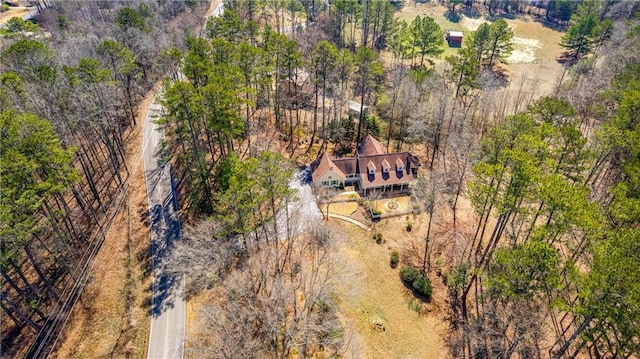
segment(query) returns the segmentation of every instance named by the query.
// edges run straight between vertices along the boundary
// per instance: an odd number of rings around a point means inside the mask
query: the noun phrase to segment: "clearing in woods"
[[[431,278],[434,288],[434,297],[430,303],[424,303],[415,297],[402,283],[399,277],[399,271],[403,264],[402,259],[400,264],[395,270],[390,267],[390,252],[395,249],[401,252],[407,240],[413,240],[423,232],[417,229],[412,233],[404,231],[405,216],[383,220],[377,224],[377,230],[383,234],[384,243],[378,245],[372,238],[372,234],[350,224],[335,220],[330,220],[341,226],[348,236],[342,248],[351,275],[345,275],[339,289],[340,312],[345,326],[346,340],[354,350],[351,354],[355,357],[370,358],[446,358],[448,354],[445,344],[445,339],[449,326],[445,318],[446,306],[445,300],[446,290],[439,279]],[[409,216],[421,224],[425,218],[415,218]]]
[[[563,49],[558,45],[563,33],[548,27],[527,16],[521,16],[511,19],[505,18],[505,20],[514,31],[514,50],[512,54],[507,60],[508,64],[502,66],[511,83],[515,84],[522,78],[536,83],[536,95],[541,96],[551,94],[562,74],[563,66],[556,60],[561,56]],[[463,46],[472,31],[476,30],[483,22],[489,21],[484,15],[472,18],[460,14],[460,21],[452,22],[444,16],[447,8],[439,4],[419,4],[409,3],[396,13],[397,18],[403,19],[410,23],[418,15],[432,17],[441,27],[445,31],[449,30],[460,31],[464,32]],[[456,55],[459,49],[448,47],[445,42],[445,51],[436,62],[437,66],[441,64],[446,56]]]

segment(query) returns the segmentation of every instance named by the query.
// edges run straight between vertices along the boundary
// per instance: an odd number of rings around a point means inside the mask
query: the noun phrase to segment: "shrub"
[[[378,209],[374,209],[373,211],[372,209],[372,214],[377,216],[382,214],[382,211]]]
[[[9,5],[5,3],[4,2],[1,6],[0,12],[2,12],[9,11],[10,9]]]
[[[416,292],[428,298],[430,298],[432,293],[432,287],[429,280],[426,277],[419,275],[414,281],[412,284],[413,287]]]
[[[397,266],[399,262],[399,252],[396,250],[395,250],[391,252],[390,259],[390,266],[395,269]]]
[[[414,223],[410,220],[408,220],[406,224],[406,230],[407,232],[411,232],[413,224]]]
[[[415,293],[430,299],[432,292],[432,287],[430,283],[429,279],[423,276],[414,268],[409,267],[401,268],[400,275],[402,280],[406,285],[411,287]]]
[[[404,283],[408,285],[412,285],[412,284],[415,279],[419,274],[417,270],[414,268],[409,267],[405,267],[401,269],[400,274],[401,278]]]
[[[381,244],[383,241],[382,234],[379,232],[375,233],[374,232],[373,238],[376,242],[377,244]]]

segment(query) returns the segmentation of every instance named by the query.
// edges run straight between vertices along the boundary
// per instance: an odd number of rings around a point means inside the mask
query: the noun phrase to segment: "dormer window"
[[[388,173],[390,169],[390,165],[388,161],[385,158],[382,163],[382,167],[383,173]]]
[[[403,161],[399,160],[401,159],[399,157],[396,161],[395,166],[396,164],[396,170],[399,172],[403,172],[404,170],[404,165]]]
[[[368,160],[367,166],[368,174],[370,175],[374,175],[375,173],[376,167],[374,163],[370,160],[369,162]]]

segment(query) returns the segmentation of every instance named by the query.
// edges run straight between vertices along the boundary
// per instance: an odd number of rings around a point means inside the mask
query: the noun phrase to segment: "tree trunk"
[[[578,328],[572,335],[563,345],[559,350],[552,354],[552,359],[561,359],[564,355],[568,349],[578,337],[589,325],[594,318],[591,316],[587,316]]]
[[[430,233],[432,221],[433,213],[433,209],[431,209],[429,214],[429,218],[427,232],[425,240],[425,247],[423,259],[423,264],[422,268],[421,273],[422,276],[426,276],[426,272],[431,269],[430,268],[430,256],[428,252],[429,247],[428,249],[430,238]]]

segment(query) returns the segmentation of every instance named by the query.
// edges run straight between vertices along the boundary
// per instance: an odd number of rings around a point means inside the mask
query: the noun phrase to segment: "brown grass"
[[[5,23],[9,20],[14,17],[21,17],[29,13],[29,10],[23,9],[16,9],[10,8],[10,10],[4,12],[0,12],[0,24],[4,24]],[[37,10],[31,10],[35,12]]]
[[[336,214],[344,216],[349,216],[358,210],[358,202],[338,202],[329,204],[329,210],[328,208],[329,213]],[[327,204],[321,204],[320,207],[322,212],[326,214]]]
[[[402,245],[404,235],[411,236],[397,223],[405,221],[404,217],[385,220],[388,225],[382,224],[378,226],[387,242],[378,246],[370,237],[371,233],[365,232],[350,224],[342,224],[349,237],[343,249],[350,263],[354,268],[353,272],[343,284],[340,293],[342,317],[347,328],[355,331],[356,341],[361,345],[364,357],[371,358],[446,358],[448,354],[443,340],[449,327],[444,318],[443,301],[440,294],[435,295],[432,303],[426,304],[417,299],[404,287],[399,278],[398,269],[390,269],[389,258],[391,249]],[[374,329],[374,321],[384,324],[384,331]]]

